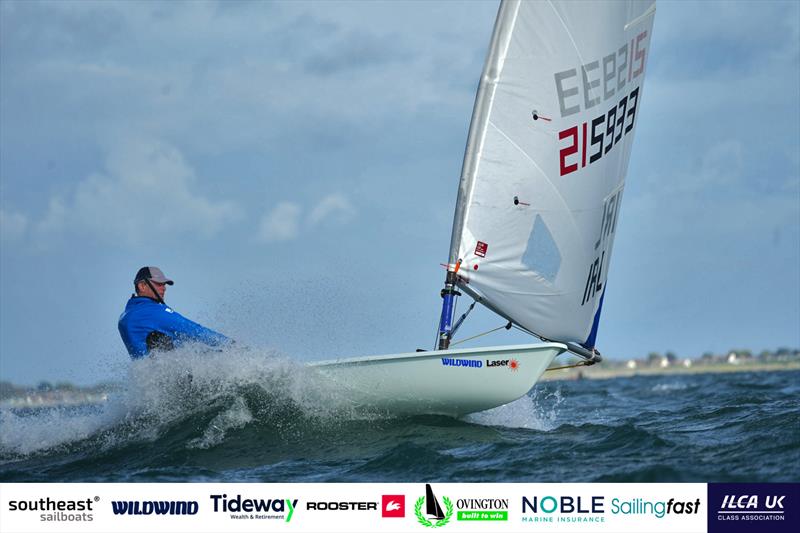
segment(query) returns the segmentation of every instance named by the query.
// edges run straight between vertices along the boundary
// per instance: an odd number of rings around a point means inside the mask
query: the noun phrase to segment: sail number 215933
[[[554,73],[553,79],[562,119],[618,99],[617,103],[592,120],[579,123],[558,132],[560,176],[564,176],[599,160],[608,153],[634,128],[637,106],[640,96],[639,85],[627,92],[625,88],[643,76],[648,45],[646,29],[618,48],[614,47],[605,55],[577,66]]]
[[[637,104],[639,96],[639,86],[628,95],[623,96],[617,104],[605,113],[587,122],[570,127],[559,132],[559,141],[567,140],[567,144],[559,150],[559,167],[561,176],[567,175],[596,161],[606,154],[628,133],[633,129]]]

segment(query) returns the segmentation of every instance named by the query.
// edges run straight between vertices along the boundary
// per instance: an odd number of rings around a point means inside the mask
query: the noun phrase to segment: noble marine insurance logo
[[[93,504],[100,501],[99,495],[90,498],[75,500],[52,499],[48,497],[37,500],[9,500],[8,505],[9,512],[15,512],[38,513],[38,520],[44,522],[89,522],[94,520],[94,511]]]
[[[547,524],[562,523],[605,523],[604,496],[592,496],[588,497],[578,496],[546,496],[522,496],[522,522]]]
[[[441,505],[434,494],[430,484],[426,484],[426,492],[425,496],[418,498],[415,504],[415,514],[419,523],[426,527],[441,527],[447,525],[450,521],[454,512],[454,507],[452,501],[446,496],[442,497],[442,501],[445,505],[446,511],[443,510]],[[423,514],[423,504],[425,509]]]

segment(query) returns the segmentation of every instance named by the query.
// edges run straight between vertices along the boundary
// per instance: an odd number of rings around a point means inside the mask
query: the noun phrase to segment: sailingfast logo
[[[197,501],[112,501],[111,504],[114,515],[196,515],[199,509],[199,505]]]
[[[426,495],[418,498],[415,504],[415,514],[419,523],[426,527],[441,527],[447,525],[451,519],[454,512],[454,507],[452,501],[446,496],[442,497],[442,501],[447,511],[443,510],[441,505],[435,496],[430,484],[426,484]],[[423,513],[423,505],[425,509]]]
[[[231,519],[242,520],[270,520],[283,519],[286,523],[290,522],[299,500],[281,499],[260,499],[242,498],[241,493],[230,499],[227,494],[214,494],[209,497],[213,500],[213,509],[215,513],[220,512],[229,513]]]
[[[699,497],[694,501],[684,501],[671,498],[668,501],[660,500],[653,501],[642,498],[636,498],[625,500],[615,498],[611,500],[611,514],[634,515],[650,515],[660,519],[664,518],[667,515],[679,515],[698,514],[701,503]]]
[[[483,362],[479,360],[462,359],[446,357],[442,357],[441,360],[444,366],[460,367],[475,368],[482,368]]]
[[[93,521],[93,504],[100,501],[99,495],[91,498],[76,500],[63,500],[59,499],[55,500],[49,497],[36,500],[11,500],[7,503],[9,512],[39,512],[39,521],[46,522],[88,522]]]

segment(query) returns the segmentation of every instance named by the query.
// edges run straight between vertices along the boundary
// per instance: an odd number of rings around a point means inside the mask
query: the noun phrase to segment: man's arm
[[[184,317],[170,308],[165,307],[161,318],[163,322],[162,326],[179,340],[186,341],[197,341],[212,346],[221,346],[233,343],[233,340],[220,333],[205,327],[195,322]]]

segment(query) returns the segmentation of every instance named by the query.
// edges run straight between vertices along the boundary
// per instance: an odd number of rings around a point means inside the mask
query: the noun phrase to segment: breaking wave
[[[184,443],[190,448],[208,448],[223,442],[227,434],[250,424],[285,425],[287,416],[322,423],[356,415],[348,412],[345,402],[337,402],[337,391],[326,387],[326,381],[317,379],[313,370],[275,353],[261,353],[250,350],[235,350],[208,352],[193,350],[192,347],[131,364],[121,390],[112,393],[105,404],[91,407],[63,407],[24,412],[0,410],[0,456],[3,462],[41,452],[56,450],[65,452],[82,443],[95,449],[105,450],[134,441],[153,441],[183,422],[191,421],[199,433]]]
[[[790,481],[797,478],[800,461],[800,437],[796,430],[800,415],[797,399],[798,372],[777,372],[644,377],[539,383],[529,395],[502,407],[456,419],[444,416],[391,417],[380,413],[355,412],[339,392],[308,367],[274,352],[251,350],[203,353],[184,350],[131,365],[123,384],[103,405],[26,410],[0,410],[0,481],[108,481],[387,482],[448,481],[548,482],[633,481]]]

